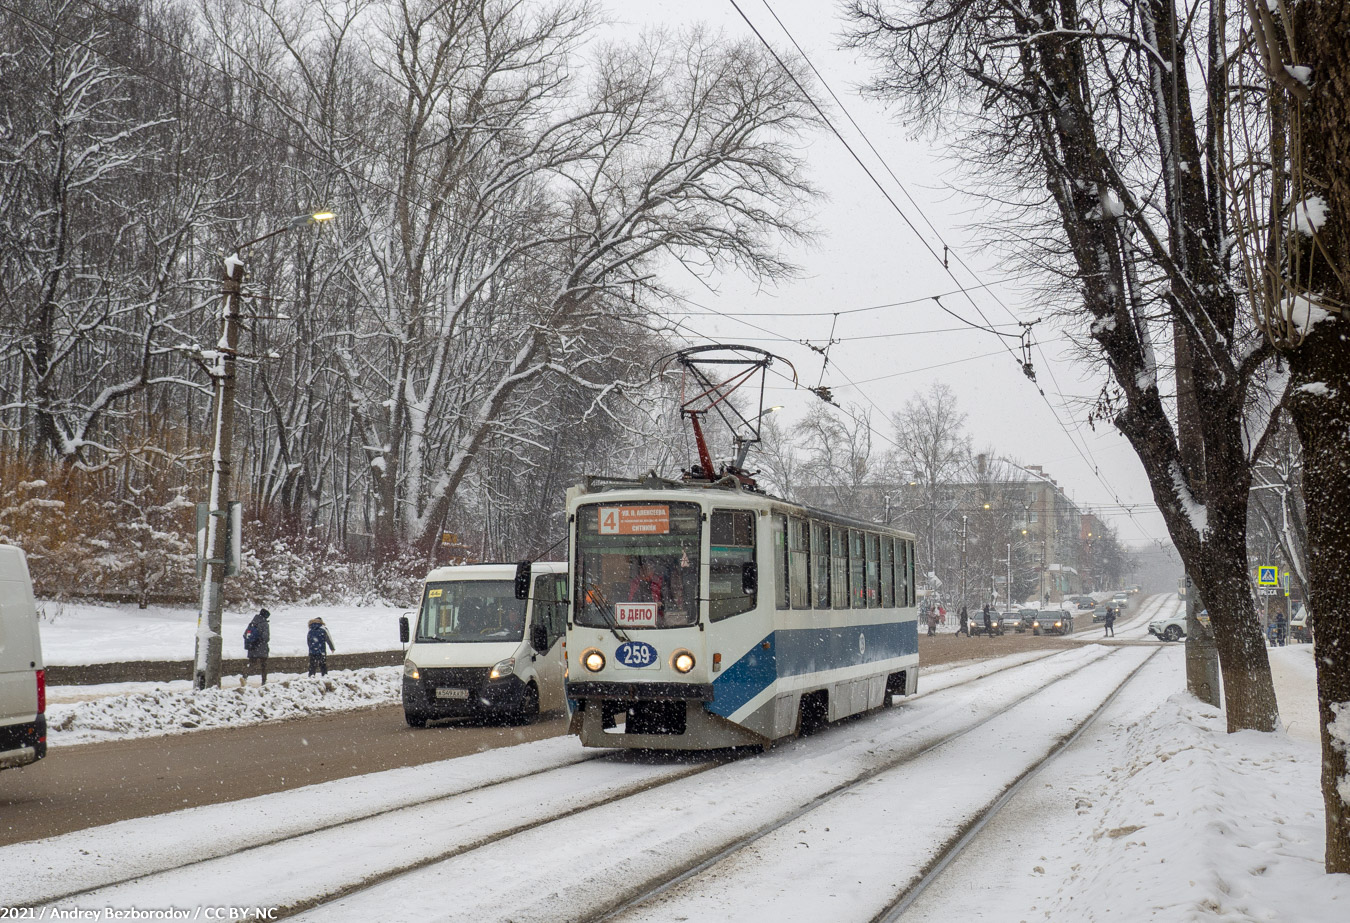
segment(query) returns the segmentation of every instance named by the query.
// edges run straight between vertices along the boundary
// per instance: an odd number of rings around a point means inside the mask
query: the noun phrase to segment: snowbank
[[[134,684],[151,687],[140,691],[106,694],[97,698],[60,702],[73,687],[57,687],[47,711],[50,744],[56,746],[188,732],[205,729],[232,727],[399,703],[401,695],[400,666],[330,672],[326,678],[297,675],[270,677],[267,685],[232,685],[238,677],[226,677],[224,687],[195,692],[185,682],[157,688],[150,684]]]

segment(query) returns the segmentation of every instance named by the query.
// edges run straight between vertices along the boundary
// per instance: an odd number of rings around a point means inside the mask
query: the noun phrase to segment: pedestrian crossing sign
[[[1278,568],[1274,566],[1260,566],[1258,569],[1258,586],[1267,587],[1265,586],[1275,587],[1279,585],[1279,579]]]

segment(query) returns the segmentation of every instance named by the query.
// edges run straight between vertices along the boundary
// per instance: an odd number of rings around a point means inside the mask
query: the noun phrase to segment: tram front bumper
[[[740,746],[766,746],[768,739],[708,711],[703,705],[714,700],[714,688],[708,684],[598,682],[568,683],[568,697],[576,703],[568,731],[578,736],[584,746],[645,749],[701,750]]]

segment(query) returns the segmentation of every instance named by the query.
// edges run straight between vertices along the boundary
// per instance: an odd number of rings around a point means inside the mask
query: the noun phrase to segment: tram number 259
[[[653,646],[642,642],[627,642],[618,646],[615,654],[617,663],[628,667],[642,668],[654,665],[657,661],[657,651]]]

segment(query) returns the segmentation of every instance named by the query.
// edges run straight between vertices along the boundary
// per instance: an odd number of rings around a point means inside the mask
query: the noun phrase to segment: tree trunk
[[[1300,264],[1308,268],[1307,278],[1299,279],[1313,301],[1334,314],[1312,327],[1303,342],[1287,351],[1292,374],[1288,407],[1303,446],[1308,554],[1318,685],[1326,843],[1325,868],[1328,873],[1350,873],[1350,766],[1346,765],[1350,734],[1343,730],[1335,736],[1328,726],[1335,721],[1342,730],[1350,720],[1350,570],[1344,562],[1350,547],[1350,345],[1346,340],[1350,319],[1350,47],[1350,10],[1342,0],[1303,0],[1294,6],[1293,21],[1301,65],[1311,68],[1311,94],[1299,103],[1301,137],[1295,137],[1306,193],[1320,195],[1326,204],[1326,218],[1313,239],[1298,232],[1289,235],[1290,251],[1302,250]]]

